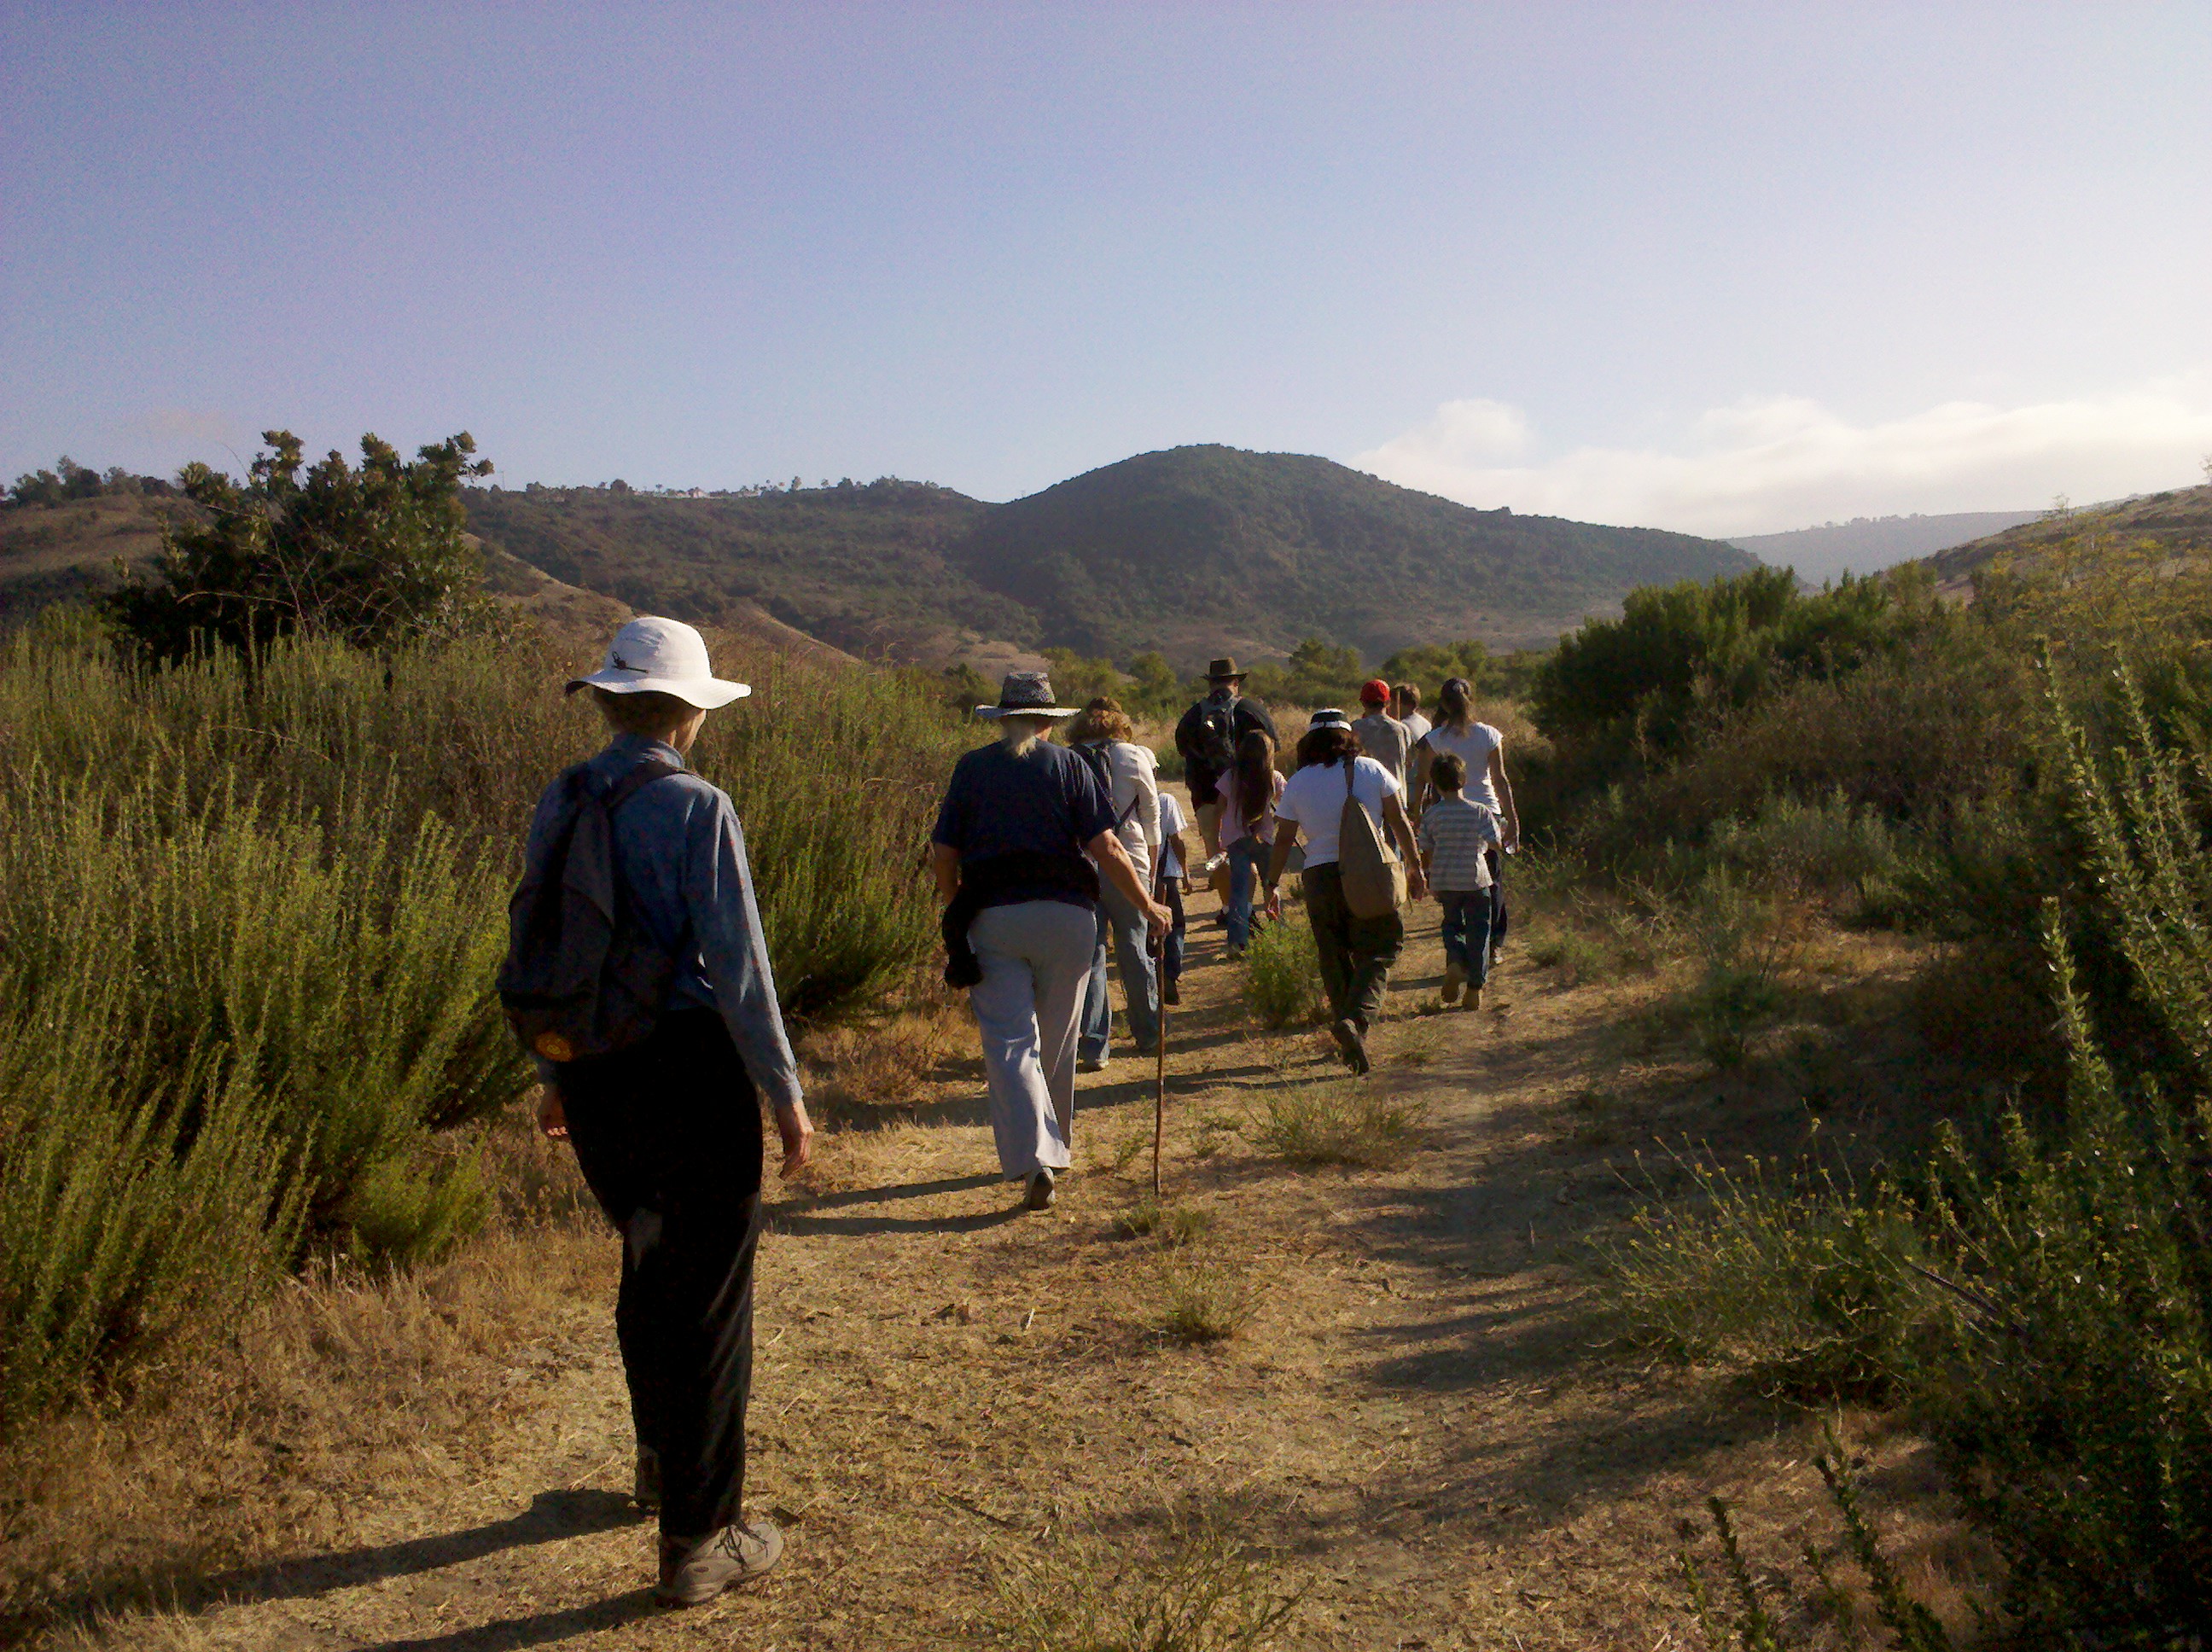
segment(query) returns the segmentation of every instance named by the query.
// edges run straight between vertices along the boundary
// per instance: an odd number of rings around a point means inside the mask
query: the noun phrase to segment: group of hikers
[[[930,838],[949,984],[966,989],[981,1040],[999,1166],[1032,1211],[1049,1208],[1070,1166],[1077,1072],[1104,1071],[1110,1051],[1109,953],[1135,1048],[1157,1057],[1183,965],[1185,880],[1202,875],[1224,891],[1224,956],[1237,959],[1282,911],[1282,880],[1297,871],[1339,1052],[1357,1074],[1405,937],[1402,902],[1433,892],[1443,908],[1444,1004],[1476,1007],[1507,918],[1502,873],[1518,829],[1498,729],[1475,720],[1469,683],[1447,680],[1431,723],[1414,685],[1368,682],[1357,720],[1332,707],[1313,711],[1285,775],[1275,720],[1224,657],[1174,733],[1195,823],[1158,779],[1158,760],[1112,699],[1061,708],[1044,671],[1009,672],[996,704],[975,708],[999,737],[956,763]],[[751,692],[713,673],[703,637],[682,622],[644,616],[619,629],[600,668],[567,684],[594,699],[610,730],[605,750],[554,779],[532,817],[499,987],[509,1019],[538,1071],[540,1127],[571,1145],[589,1188],[623,1242],[616,1321],[637,1442],[635,1495],[659,1521],[659,1600],[697,1605],[775,1566],[785,1542],[772,1523],[744,1516],[744,1420],[751,1380],[754,1264],[762,1226],[763,1098],[774,1115],[787,1178],[810,1162],[813,1131],[774,985],[739,823],[728,796],[692,772],[686,759],[706,714]]]

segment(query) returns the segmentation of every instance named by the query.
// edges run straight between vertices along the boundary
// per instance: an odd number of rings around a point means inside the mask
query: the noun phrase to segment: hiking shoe
[[[1480,984],[1471,984],[1467,989],[1463,1000],[1463,1008],[1471,1011],[1478,1011],[1481,1009],[1484,989]]]
[[[1331,1030],[1346,1064],[1356,1076],[1364,1076],[1369,1072],[1370,1065],[1365,1048],[1361,1030],[1352,1018],[1335,1021]]]
[[[1462,989],[1467,985],[1467,973],[1464,966],[1456,961],[1447,961],[1441,989],[1441,1000],[1447,1008],[1459,1004]]]
[[[641,1511],[649,1513],[658,1511],[662,1501],[662,1475],[659,1458],[653,1449],[641,1443],[637,1449],[634,1476],[633,1498]]]
[[[1226,948],[1224,955],[1225,962],[1237,963],[1243,961],[1245,955],[1245,949],[1239,947]]]
[[[702,1540],[687,1540],[663,1536],[660,1541],[659,1582],[655,1598],[665,1606],[686,1606],[703,1604],[729,1588],[753,1581],[772,1570],[782,1558],[785,1544],[781,1530],[766,1521],[730,1525]]]
[[[1097,1073],[1107,1071],[1108,1062],[1103,1057],[1079,1057],[1077,1066],[1079,1073]]]
[[[1031,1175],[1028,1181],[1024,1205],[1029,1211],[1040,1212],[1052,1208],[1055,1196],[1055,1180],[1053,1169],[1040,1165]]]

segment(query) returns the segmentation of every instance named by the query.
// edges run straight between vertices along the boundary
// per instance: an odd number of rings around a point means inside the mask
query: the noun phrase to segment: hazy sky
[[[76,459],[166,472],[191,456],[235,467],[263,427],[289,425],[319,449],[373,431],[410,446],[466,427],[505,480],[692,485],[900,474],[1005,499],[1135,452],[1196,440],[1325,454],[1471,502],[1717,532],[1764,531],[1861,513],[2033,507],[2197,482],[2212,432],[2212,3],[2178,5],[1070,6],[27,6],[0,3],[0,470]]]

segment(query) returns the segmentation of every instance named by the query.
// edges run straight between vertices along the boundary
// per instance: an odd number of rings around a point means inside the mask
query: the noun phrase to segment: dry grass
[[[1155,1237],[1161,1245],[1170,1248],[1189,1245],[1212,1228],[1216,1218],[1211,1210],[1146,1199],[1121,1215],[1116,1224],[1119,1231],[1129,1237]]]
[[[505,1180],[542,1219],[508,1218],[444,1265],[381,1278],[330,1266],[293,1282],[250,1315],[216,1357],[161,1373],[146,1389],[159,1397],[122,1414],[82,1411],[33,1432],[0,1457],[0,1500],[8,1538],[0,1556],[0,1633],[190,1592],[195,1580],[275,1549],[336,1541],[355,1485],[388,1471],[419,1473],[426,1461],[461,1473],[486,1447],[489,1433],[532,1384],[573,1363],[579,1331],[605,1311],[585,1299],[611,1293],[615,1256],[565,1152],[534,1145],[518,1122],[499,1138]]]
[[[1160,1268],[1160,1327],[1170,1336],[1191,1344],[1224,1341],[1234,1336],[1249,1322],[1257,1305],[1251,1287],[1241,1273],[1218,1258],[1183,1249],[1176,1253]]]
[[[1127,1533],[1092,1533],[1004,1562],[995,1574],[1003,1643],[1031,1652],[1261,1652],[1296,1611],[1304,1591],[1289,1587],[1284,1562],[1239,1537],[1224,1515],[1172,1518],[1164,1535],[1133,1552]]]
[[[918,985],[910,1005],[878,1021],[815,1029],[801,1039],[799,1053],[809,1069],[808,1102],[820,1128],[874,1128],[915,1110],[936,1096],[948,1065],[972,1053],[973,1035],[963,1000],[933,985]]]
[[[1383,1166],[1404,1157],[1427,1114],[1425,1106],[1417,1099],[1389,1096],[1364,1084],[1340,1082],[1304,1086],[1268,1095],[1256,1132],[1257,1144],[1265,1151],[1294,1163]]]

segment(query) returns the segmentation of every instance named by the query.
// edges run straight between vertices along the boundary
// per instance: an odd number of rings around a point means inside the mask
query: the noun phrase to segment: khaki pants
[[[1219,829],[1222,805],[1217,801],[1196,805],[1194,811],[1209,859],[1220,853]]]

